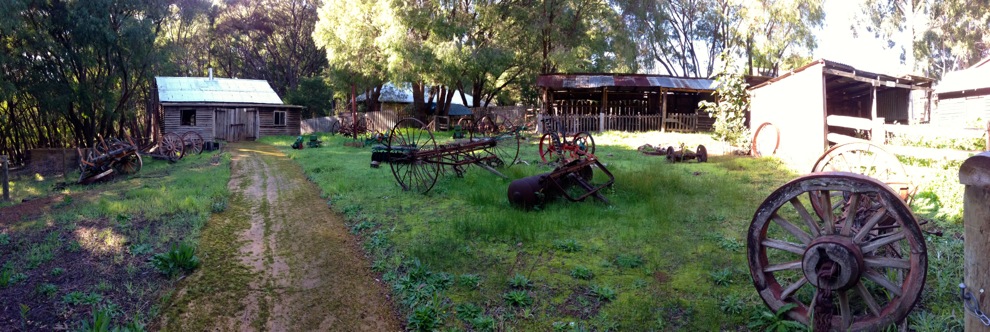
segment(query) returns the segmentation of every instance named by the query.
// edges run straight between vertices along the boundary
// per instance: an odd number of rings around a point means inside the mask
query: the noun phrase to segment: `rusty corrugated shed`
[[[715,80],[704,78],[695,78],[654,75],[628,74],[548,74],[538,76],[537,87],[556,89],[571,89],[611,87],[648,88],[654,87],[681,90],[704,91],[714,91],[717,87]]]
[[[207,102],[230,103],[270,104],[280,105],[284,103],[265,80],[259,80],[215,78],[183,77],[155,77],[160,102],[167,103],[189,102],[202,103]]]

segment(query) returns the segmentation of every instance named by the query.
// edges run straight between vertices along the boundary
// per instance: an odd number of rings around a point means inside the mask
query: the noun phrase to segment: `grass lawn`
[[[401,191],[387,164],[378,169],[369,168],[371,148],[344,147],[347,138],[324,136],[322,149],[289,150],[294,137],[266,137],[263,141],[281,148],[303,166],[308,177],[322,189],[330,207],[346,216],[348,227],[363,239],[364,249],[374,258],[373,267],[391,286],[410,329],[495,330],[630,330],[687,330],[696,331],[761,329],[770,323],[755,318],[766,309],[751,283],[745,253],[745,234],[756,209],[773,189],[800,175],[773,158],[714,156],[706,163],[669,163],[665,158],[641,155],[635,148],[643,143],[665,146],[682,142],[691,148],[702,142],[712,151],[722,150],[705,134],[631,134],[611,132],[595,136],[598,157],[617,178],[613,187],[603,191],[611,205],[589,200],[576,204],[561,199],[529,213],[509,206],[505,191],[510,181],[473,166],[461,179],[450,172],[441,175],[433,190],[426,195]],[[945,236],[928,236],[929,275],[922,301],[912,314],[909,323],[917,330],[944,330],[961,324],[960,306],[952,295],[962,275],[962,247],[959,211],[946,211],[938,201],[961,193],[960,185],[942,181],[959,168],[933,167],[928,180],[940,186],[923,192],[924,217],[934,220],[922,228],[944,230]],[[553,168],[538,163],[537,142],[524,140],[519,157],[529,164],[518,164],[501,171],[512,179],[548,172]]]
[[[228,194],[229,158],[222,158],[219,165],[212,165],[210,154],[189,156],[175,164],[145,158],[143,170],[131,176],[119,176],[108,182],[84,186],[75,184],[78,173],[61,178],[32,177],[13,181],[15,204],[6,202],[4,212],[17,211],[0,222],[0,326],[15,330],[40,330],[79,329],[102,320],[113,326],[141,327],[160,313],[177,279],[161,273],[151,262],[154,255],[169,251],[173,245],[185,244],[193,248],[197,245],[200,231],[211,214],[225,208]]]

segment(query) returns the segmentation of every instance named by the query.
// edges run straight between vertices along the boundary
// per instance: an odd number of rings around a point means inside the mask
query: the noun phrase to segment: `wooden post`
[[[662,106],[661,127],[661,132],[665,132],[666,130],[667,108],[667,91],[663,89],[661,90],[662,96]]]
[[[874,117],[873,120],[871,132],[871,140],[874,144],[883,146],[885,143],[886,133],[884,125],[885,125],[885,118],[881,117]]]
[[[8,156],[0,156],[0,181],[2,181],[2,197],[4,201],[10,201],[9,186],[9,175],[8,171],[9,167],[9,163]]]
[[[599,113],[599,132],[604,132],[605,130],[605,114],[603,113]]]
[[[990,152],[985,152],[968,158],[959,169],[959,182],[965,186],[964,195],[964,277],[965,291],[972,294],[972,303],[978,306],[981,311],[990,309],[990,262],[986,253],[990,251],[990,222]],[[967,309],[965,316],[965,331],[990,331],[990,327],[983,324],[980,319]]]

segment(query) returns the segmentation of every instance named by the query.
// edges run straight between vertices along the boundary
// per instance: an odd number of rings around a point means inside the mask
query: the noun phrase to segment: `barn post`
[[[989,327],[980,320],[990,321],[986,316],[980,317],[979,313],[990,308],[990,293],[986,292],[990,287],[990,261],[986,254],[990,249],[990,239],[987,235],[990,231],[990,183],[990,152],[984,152],[967,159],[960,168],[959,175],[959,182],[965,186],[964,195],[964,284],[960,285],[966,312],[964,326],[966,331],[990,331]]]
[[[604,132],[604,114],[607,109],[608,100],[608,96],[607,87],[602,87],[602,99],[599,112],[599,132]]]
[[[668,102],[667,97],[668,94],[666,89],[661,89],[662,97],[662,105],[661,128],[661,132],[666,132],[667,106]]]
[[[2,181],[2,191],[3,195],[2,197],[4,201],[10,201],[9,186],[9,175],[8,171],[9,167],[9,163],[8,156],[0,156],[0,181]]]

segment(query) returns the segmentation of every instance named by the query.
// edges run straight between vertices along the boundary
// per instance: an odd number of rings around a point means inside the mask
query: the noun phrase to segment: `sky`
[[[907,73],[906,67],[900,61],[900,47],[895,45],[895,49],[886,49],[887,40],[875,39],[872,34],[860,34],[859,38],[854,38],[850,26],[855,22],[855,16],[860,9],[861,2],[853,0],[826,0],[824,4],[826,16],[822,29],[816,34],[818,47],[813,54],[815,59],[822,58],[846,64],[865,71],[899,76]]]

